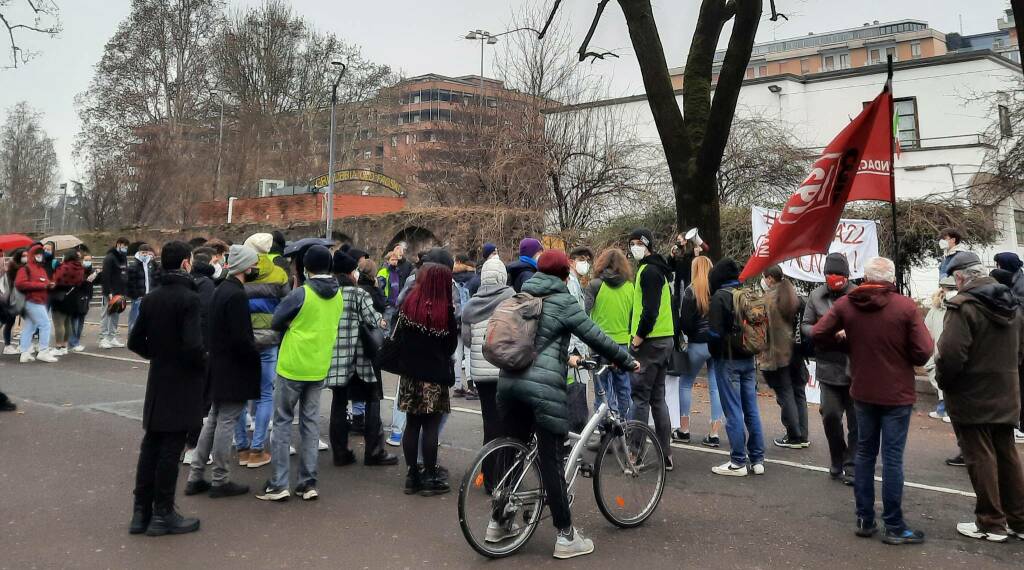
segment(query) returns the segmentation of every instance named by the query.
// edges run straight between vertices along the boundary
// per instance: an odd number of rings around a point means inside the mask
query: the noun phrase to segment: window
[[[806,74],[810,73],[810,65],[809,58],[801,58],[800,62],[801,74]]]
[[[823,67],[822,65],[824,71],[832,71],[836,69],[835,64],[835,55],[827,55],[823,57]]]
[[[390,137],[390,146],[393,147],[397,147],[398,145],[398,138],[395,134]]]
[[[1008,138],[1013,136],[1013,130],[1010,112],[1007,106],[1003,105],[998,105],[998,112],[1000,132],[1001,137]]]
[[[1024,210],[1014,209],[1014,222],[1017,241],[1018,245],[1024,245]]]
[[[920,136],[918,128],[918,121],[916,103],[916,98],[894,99],[894,108],[897,122],[899,142],[902,148],[915,148],[920,146]]]
[[[848,53],[846,54],[839,54],[839,69],[850,69],[850,57]]]
[[[920,42],[912,42],[911,45],[911,54],[912,58],[921,58],[921,46]]]
[[[878,48],[869,50],[869,55],[868,64],[877,64],[881,63],[881,52]]]
[[[363,156],[365,159],[369,159],[372,158],[372,151],[368,150],[366,150],[365,152],[364,150]]]
[[[894,62],[898,60],[898,58],[895,47],[888,47],[885,51],[887,60],[890,56]]]
[[[432,132],[429,132],[428,135],[429,142],[437,142],[438,139],[436,133]]]
[[[758,66],[756,76],[761,77],[767,76],[767,67],[765,66]]]
[[[420,103],[422,99],[421,94],[418,90],[412,97],[412,103],[417,104],[415,103]]]

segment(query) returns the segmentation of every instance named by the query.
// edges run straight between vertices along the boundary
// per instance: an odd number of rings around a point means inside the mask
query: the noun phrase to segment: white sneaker
[[[59,357],[62,356],[66,356],[68,353],[68,349],[65,347],[62,347],[58,348],[52,349],[51,353],[55,356]]]
[[[113,346],[107,339],[102,339],[104,340],[100,340],[98,345],[100,349],[108,350],[114,347]]]
[[[80,353],[85,351],[85,346],[80,344],[71,348],[71,351],[76,353]]]
[[[1024,433],[1020,430],[1015,428],[1014,430],[1014,434],[1015,442],[1019,444],[1024,442]]]
[[[950,416],[947,415],[941,418],[944,423],[951,424],[951,420]]]
[[[50,363],[54,363],[58,362],[58,359],[52,350],[43,350],[37,354],[36,359],[41,362]]]
[[[19,347],[13,344],[9,344],[4,348],[3,353],[5,355],[17,355],[21,353]]]
[[[20,359],[20,363],[27,363],[34,362],[36,359],[31,352],[25,352],[21,354]]]
[[[120,341],[116,338],[112,339],[111,338],[108,342],[112,348],[124,348],[126,345]]]
[[[189,449],[185,451],[184,456],[182,460],[182,464],[190,465],[193,461],[195,459],[196,453],[195,449]]]
[[[318,441],[318,451],[326,451],[326,450],[330,449],[329,445],[326,443],[321,439],[319,440]]]
[[[751,466],[750,470],[753,475],[765,475],[765,467],[763,463],[756,463]]]
[[[519,535],[521,528],[514,519],[511,519],[504,524],[502,524],[492,519],[490,520],[486,531],[485,542],[492,543],[499,543]]]
[[[972,538],[984,540],[999,543],[1006,542],[1009,536],[1005,534],[999,534],[981,531],[974,522],[969,522],[967,523],[959,523],[956,527],[958,532],[963,535]]]
[[[572,541],[561,534],[557,538],[553,556],[559,559],[567,559],[592,553],[594,550],[594,544],[592,540],[585,538],[579,530],[574,529]]]
[[[731,461],[712,468],[712,472],[716,474],[729,476],[744,477],[748,475],[748,470],[746,466],[740,466],[734,465]]]
[[[946,414],[941,414],[938,412],[934,410],[930,412],[929,411],[928,416],[933,419],[943,419],[949,416]]]

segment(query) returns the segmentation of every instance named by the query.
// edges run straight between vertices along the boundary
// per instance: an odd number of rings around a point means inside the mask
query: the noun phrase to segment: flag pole
[[[890,183],[893,253],[893,259],[896,269],[896,285],[899,292],[904,294],[904,280],[900,260],[900,247],[897,226],[897,211],[895,181],[895,146],[898,133],[894,131],[890,137]],[[893,55],[887,54],[887,79],[886,88],[889,92],[889,122],[890,128],[895,129],[895,120],[894,99],[892,95],[893,67]]]

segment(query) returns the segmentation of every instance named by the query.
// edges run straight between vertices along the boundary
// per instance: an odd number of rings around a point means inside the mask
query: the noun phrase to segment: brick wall
[[[235,200],[232,207],[232,224],[269,224],[275,226],[298,222],[319,222],[322,218],[324,194],[309,193],[290,196],[283,196]],[[368,196],[336,194],[334,206],[335,219],[349,217],[390,213],[402,210],[406,204],[405,198],[389,196]],[[222,224],[227,221],[228,201],[215,201],[199,203],[197,225],[206,226]]]

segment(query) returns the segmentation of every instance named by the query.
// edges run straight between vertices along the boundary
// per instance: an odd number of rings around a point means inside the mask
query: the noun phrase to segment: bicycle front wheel
[[[659,504],[666,480],[665,455],[654,431],[647,425],[637,421],[627,421],[618,425],[606,435],[597,453],[593,479],[595,498],[601,512],[610,523],[622,528],[632,528],[643,524],[653,513]]]
[[[512,555],[528,541],[538,526],[544,503],[544,490],[535,454],[518,440],[502,438],[490,442],[481,449],[464,476],[459,490],[458,507],[460,526],[467,541],[479,554],[491,558],[500,558]]]

